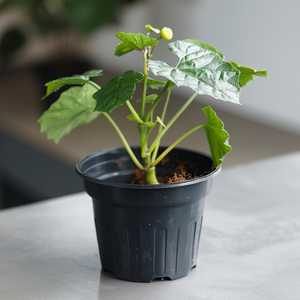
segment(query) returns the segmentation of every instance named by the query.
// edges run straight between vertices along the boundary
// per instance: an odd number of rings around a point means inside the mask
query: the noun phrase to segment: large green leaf
[[[248,82],[254,79],[253,77],[254,75],[256,76],[267,77],[267,70],[260,70],[258,71],[248,67],[238,65],[238,64],[232,61],[229,62],[234,66],[234,67],[240,71],[239,83],[240,87],[244,87]]]
[[[204,127],[205,132],[207,137],[211,153],[214,165],[214,167],[218,167],[224,161],[225,155],[231,151],[231,147],[228,143],[229,138],[229,134],[224,130],[224,125],[222,121],[218,118],[216,114],[212,108],[208,106],[202,109],[208,118],[208,123]]]
[[[116,108],[124,104],[126,101],[131,99],[136,89],[135,84],[143,80],[144,76],[142,73],[133,71],[132,70],[124,73],[120,76],[115,76],[104,86],[93,95],[94,99],[97,101],[95,111],[108,112],[112,112]]]
[[[119,57],[134,50],[136,50],[140,51],[145,47],[150,46],[154,46],[159,42],[155,39],[149,37],[140,33],[129,33],[117,32],[116,37],[120,39],[123,43],[117,46],[115,50],[115,55]]]
[[[188,42],[181,41],[177,41],[169,44],[168,48],[179,57],[179,64],[175,67],[161,61],[149,61],[148,66],[155,75],[162,76],[173,82],[178,86],[185,86],[191,88],[199,94],[205,94],[215,98],[236,103],[240,103],[239,100],[240,87],[238,81],[240,72],[229,63],[222,60],[218,54],[212,51],[201,48],[198,46]]]
[[[54,80],[47,83],[45,85],[47,88],[46,95],[41,99],[44,99],[51,94],[56,91],[60,88],[65,85],[80,85],[84,84],[88,82],[90,77],[94,77],[101,76],[102,74],[102,70],[92,70],[87,72],[82,75],[74,75],[70,77],[65,77]]]
[[[47,134],[48,139],[53,139],[57,143],[64,136],[70,133],[75,128],[80,125],[89,123],[98,117],[101,113],[93,112],[96,103],[92,96],[96,92],[96,88],[88,84],[86,84],[80,87],[72,87],[61,94],[59,99],[54,103],[50,107],[40,118],[38,121],[40,123],[41,131]]]

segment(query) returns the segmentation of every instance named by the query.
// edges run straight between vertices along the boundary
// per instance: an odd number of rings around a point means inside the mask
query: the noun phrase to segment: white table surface
[[[207,198],[197,266],[187,277],[173,281],[157,281],[150,283],[135,283],[118,280],[106,273],[101,272],[93,216],[91,199],[84,193],[76,194],[26,206],[0,211],[0,299],[7,300],[57,300],[97,299],[160,300],[218,299],[239,300],[267,300],[271,299],[286,300],[300,300],[300,152],[291,154],[225,170],[215,178],[213,189]]]

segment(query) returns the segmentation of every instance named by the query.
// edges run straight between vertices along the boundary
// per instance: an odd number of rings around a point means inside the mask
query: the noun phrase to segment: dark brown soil
[[[181,182],[201,177],[209,173],[208,171],[204,173],[199,176],[196,175],[197,171],[197,168],[193,163],[189,162],[183,162],[185,163],[180,163],[175,169],[174,173],[167,176],[158,176],[157,179],[160,184],[164,184],[171,183]],[[147,184],[146,182],[145,175],[143,170],[136,170],[134,173],[133,180],[132,178],[131,184]],[[160,164],[164,165],[169,162],[167,158],[165,158]]]

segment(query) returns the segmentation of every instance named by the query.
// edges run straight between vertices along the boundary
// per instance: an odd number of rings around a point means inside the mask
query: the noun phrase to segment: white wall
[[[259,69],[268,69],[269,79],[258,78],[243,90],[241,96],[242,107],[213,99],[209,100],[212,106],[221,109],[286,130],[293,132],[300,135],[300,102],[298,94],[298,71],[300,67],[299,58],[300,40],[299,36],[300,20],[299,16],[300,4],[299,0],[287,0],[283,2],[278,0],[253,0],[249,1],[233,0],[149,0],[126,9],[121,24],[100,32],[97,37],[90,45],[90,51],[104,68],[109,66],[120,72],[129,69],[139,67],[141,63],[135,53],[126,57],[117,58],[112,55],[118,41],[114,36],[117,31],[136,32],[143,30],[144,24],[149,23],[156,27],[168,26],[174,30],[174,39],[195,38],[205,41],[215,46],[220,52],[225,53],[227,60],[233,60],[240,64]],[[161,59],[161,55],[168,60],[171,60],[168,52],[158,50],[153,58]]]

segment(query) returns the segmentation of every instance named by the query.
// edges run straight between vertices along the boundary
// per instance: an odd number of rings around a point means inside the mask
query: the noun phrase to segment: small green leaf
[[[134,50],[135,49],[131,49],[133,48],[124,43],[123,43],[121,44],[120,44],[116,47],[114,55],[119,57],[128,53]]]
[[[131,99],[136,89],[135,84],[143,80],[144,76],[141,72],[135,72],[131,70],[124,73],[120,76],[115,76],[104,86],[93,95],[94,99],[97,101],[95,111],[108,112],[112,112],[116,108],[124,104],[126,101]]]
[[[147,86],[153,89],[158,89],[165,86],[166,85],[166,81],[161,81],[154,79],[148,77],[147,80]]]
[[[164,127],[166,127],[162,120],[160,119],[161,118],[157,116],[156,121],[157,122],[160,124]]]
[[[138,122],[137,118],[132,114],[130,115],[129,116],[128,114],[127,119],[131,121],[135,121]]]
[[[140,120],[136,120],[138,119],[132,114],[130,115],[129,116],[128,114],[127,119],[131,121],[137,122]],[[153,128],[155,125],[155,123],[153,122],[148,121],[150,122],[145,122],[145,123],[149,128]]]
[[[70,77],[65,77],[54,80],[47,83],[44,85],[47,87],[47,91],[45,96],[41,99],[45,99],[45,98],[65,85],[80,85],[84,84],[88,82],[90,77],[94,77],[102,75],[102,70],[92,70],[87,72],[82,75],[74,75]]]
[[[204,127],[205,132],[207,137],[211,153],[214,165],[215,168],[222,164],[226,154],[231,151],[231,147],[228,143],[229,138],[229,134],[224,130],[224,125],[222,121],[218,118],[216,114],[212,108],[208,106],[202,109],[208,118],[208,123]]]
[[[103,70],[92,70],[85,72],[83,75],[90,77],[88,78],[92,77],[96,77],[104,75],[103,74]]]
[[[202,41],[194,39],[184,39],[183,41],[191,43],[196,45],[200,47],[205,49],[210,50],[220,55],[221,58],[224,59],[224,55],[222,53],[218,52],[216,48],[211,45],[208,44]]]
[[[153,128],[155,125],[155,123],[153,122],[147,121],[149,122],[145,122],[145,123],[149,128]]]
[[[133,114],[129,115],[127,117],[128,120],[136,122],[140,122],[139,121]],[[149,128],[153,128],[155,125],[155,123],[153,122],[149,122],[151,121],[143,123],[146,124]]]
[[[161,33],[160,32],[160,30],[151,26],[152,25],[149,24],[145,25],[145,27],[150,33],[152,31],[156,33],[157,34]]]
[[[156,94],[151,94],[147,96],[146,95],[145,103],[151,103],[156,99],[158,95]],[[143,99],[139,99],[138,101],[137,99],[137,102],[141,102],[142,100]]]
[[[40,123],[41,131],[47,134],[48,139],[53,139],[57,143],[64,136],[70,133],[75,128],[80,125],[89,123],[98,117],[101,113],[93,112],[96,103],[92,96],[97,90],[96,88],[88,84],[86,84],[81,87],[72,87],[61,94],[59,99],[54,103],[50,107],[47,111],[45,111],[38,121]]]
[[[253,75],[257,76],[266,77],[267,77],[267,70],[262,70],[258,71],[248,67],[238,65],[238,64],[232,61],[229,62],[234,66],[234,67],[240,71],[239,83],[240,87],[244,87],[249,81],[254,80]]]
[[[222,100],[240,104],[239,99],[240,88],[238,80],[240,72],[229,63],[222,60],[218,54],[212,51],[201,48],[196,45],[182,41],[177,41],[169,44],[168,48],[179,57],[179,62],[176,67],[174,67],[162,61],[149,61],[148,66],[155,75],[162,76],[170,80],[178,86],[185,86],[190,88],[199,94],[205,94]]]
[[[144,47],[157,45],[158,41],[157,40],[144,35],[140,33],[129,33],[117,32],[116,37],[120,39],[123,43],[117,46],[115,50],[115,55],[119,57],[130,52],[134,50],[142,51]]]

